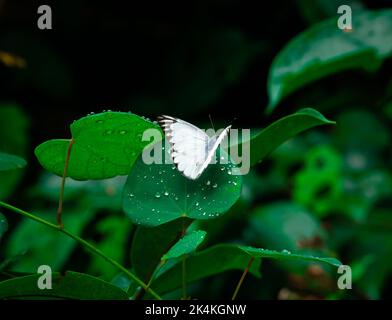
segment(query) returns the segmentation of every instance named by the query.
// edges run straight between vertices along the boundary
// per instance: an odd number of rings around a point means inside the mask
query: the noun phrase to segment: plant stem
[[[254,257],[251,257],[246,268],[245,269],[237,285],[232,297],[232,300],[235,300],[236,297],[243,282],[254,260]]]
[[[72,138],[69,143],[67,154],[65,162],[60,191],[59,199],[59,203],[57,213],[57,223],[60,228],[64,227],[62,220],[63,201],[64,197],[65,184],[69,162],[71,154],[72,147],[74,143],[74,139]]]
[[[59,225],[51,223],[32,214],[15,207],[6,203],[0,201],[0,206],[14,212],[22,215],[30,219],[47,226],[60,232],[75,240],[83,246],[102,258],[106,261],[114,266],[125,274],[130,278],[140,285],[143,289],[149,292],[152,296],[158,300],[162,300],[160,296],[139,278],[120,264],[86,241],[78,236],[70,232]]]
[[[182,261],[182,290],[183,300],[185,300],[187,299],[187,295],[186,278],[186,256],[183,256]]]

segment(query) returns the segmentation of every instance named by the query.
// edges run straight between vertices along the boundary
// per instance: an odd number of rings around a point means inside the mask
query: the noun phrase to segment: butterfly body
[[[181,119],[163,115],[163,116],[158,117],[158,122],[164,131],[166,139],[168,140],[171,146],[171,157],[178,170],[186,177],[193,180],[197,179],[204,171],[214,158],[217,149],[230,130],[231,126],[229,126],[222,131],[218,136],[209,137],[204,131],[193,125]]]

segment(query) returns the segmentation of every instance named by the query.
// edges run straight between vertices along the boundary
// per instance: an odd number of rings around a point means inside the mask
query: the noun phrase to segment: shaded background
[[[237,127],[262,127],[281,117],[304,107],[312,107],[338,123],[338,127],[314,129],[291,140],[247,176],[241,201],[224,220],[211,223],[206,229],[211,228],[209,242],[238,241],[257,244],[272,249],[309,249],[332,253],[355,269],[354,283],[355,289],[349,292],[337,292],[334,287],[334,277],[329,270],[263,263],[263,280],[248,279],[241,297],[274,299],[310,298],[389,298],[392,256],[391,171],[392,61],[386,59],[378,72],[347,71],[313,82],[282,101],[272,115],[266,116],[268,71],[275,56],[295,35],[324,19],[336,16],[336,9],[342,1],[274,1],[263,3],[228,0],[173,2],[168,3],[150,2],[126,4],[119,1],[100,3],[83,0],[57,1],[51,5],[53,16],[53,30],[40,30],[36,27],[38,2],[1,0],[0,5],[0,51],[6,51],[24,59],[26,65],[22,67],[0,64],[0,108],[14,114],[0,121],[0,147],[25,156],[30,164],[22,176],[13,179],[14,190],[0,195],[20,207],[46,211],[55,208],[58,181],[43,172],[33,155],[34,147],[45,140],[69,136],[69,123],[89,113],[105,110],[126,111],[153,118],[161,114],[171,114],[200,125],[208,124],[208,113],[218,125],[228,125],[235,117]],[[83,190],[83,196],[70,194],[69,210],[82,213],[88,206],[92,214],[82,222],[75,218],[75,227],[111,254],[130,266],[129,249],[133,226],[119,230],[125,219],[113,199],[121,193],[121,182],[101,183],[75,190]],[[46,239],[30,245],[34,248],[16,263],[13,269],[32,273],[45,258],[59,270],[70,269],[87,272],[110,279],[114,272],[71,244],[58,244],[49,231]],[[31,239],[32,224],[10,217],[10,230],[2,250],[4,257],[20,252]],[[236,272],[194,286],[195,297],[228,297],[238,277]],[[387,8],[389,1],[351,1],[352,7],[372,9]],[[43,247],[55,244],[63,250],[55,260],[41,253]],[[313,170],[310,164],[316,156],[325,166],[323,170]],[[281,227],[290,217],[294,217],[289,227]],[[266,225],[277,231],[269,235]],[[4,129],[12,121],[12,129]],[[101,198],[106,196],[114,196],[105,201]],[[304,233],[308,242],[302,244]]]

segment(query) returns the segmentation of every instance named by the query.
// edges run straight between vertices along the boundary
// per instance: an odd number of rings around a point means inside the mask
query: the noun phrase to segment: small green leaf
[[[131,252],[131,260],[132,266],[136,274],[140,278],[146,282],[148,282],[152,276],[162,257],[180,238],[183,227],[189,226],[190,220],[178,219],[152,228],[138,227],[133,238]]]
[[[154,164],[148,165],[144,163],[141,156],[136,162],[131,171],[124,189],[123,204],[123,209],[134,223],[149,226],[156,226],[181,217],[188,217],[194,219],[211,219],[220,216],[229,209],[236,202],[240,195],[242,182],[242,176],[232,174],[233,164],[210,164],[202,175],[196,180],[191,180],[185,177],[172,164]]]
[[[0,211],[0,241],[3,235],[8,229],[8,223],[6,219],[2,213]]]
[[[119,112],[105,112],[99,114],[87,116],[76,121],[71,125],[71,129],[73,144],[67,172],[67,176],[77,180],[96,180],[109,178],[120,175],[127,175],[134,162],[147,144],[150,142],[142,140],[142,136],[145,130],[152,128],[160,128],[151,122],[131,113]],[[42,166],[47,170],[62,177],[64,169],[68,148],[71,140],[60,139],[45,141],[35,149],[35,153]]]
[[[26,166],[26,164],[27,164],[25,160],[17,156],[11,155],[6,153],[0,152],[0,171],[6,171],[11,170],[20,169]]]
[[[174,259],[191,253],[195,251],[200,245],[204,240],[207,232],[201,230],[197,230],[187,234],[176,243],[162,258],[162,260]]]
[[[52,273],[52,290],[42,290],[38,288],[37,281],[43,274],[38,274],[15,278],[0,282],[0,299],[31,299],[45,297],[45,298],[62,299],[89,300],[127,300],[128,296],[124,291],[112,284],[90,275],[68,271],[64,276],[59,273]]]
[[[372,71],[378,68],[384,58],[391,56],[392,52],[392,10],[386,10],[357,12],[353,13],[353,32],[345,32],[337,27],[336,18],[322,22],[301,33],[288,43],[276,57],[271,67],[268,82],[268,92],[270,101],[267,112],[271,112],[284,97],[307,84],[321,78],[344,70],[356,68]]]
[[[117,216],[111,215],[97,222],[95,227],[101,241],[97,243],[91,240],[90,243],[113,259],[119,262],[125,261],[125,256],[128,252],[126,248],[129,234],[131,230],[131,222],[124,216]],[[89,273],[102,275],[106,279],[111,279],[118,271],[118,269],[102,260],[102,258],[96,255],[92,255],[89,267]]]
[[[244,270],[248,264],[250,258],[248,254],[236,245],[224,244],[220,244],[194,254],[187,258],[186,267],[186,277],[187,282],[192,282],[230,270]],[[181,287],[182,281],[182,263],[177,263],[176,265],[156,278],[151,287],[159,293],[165,293]],[[260,261],[258,260],[251,265],[249,272],[258,277],[260,276]]]
[[[303,260],[317,262],[321,262],[329,264],[337,267],[343,264],[338,260],[334,258],[321,257],[317,257],[310,255],[290,253],[292,252],[285,250],[279,252],[279,251],[251,247],[249,246],[239,246],[239,248],[243,250],[252,257],[257,258],[267,258],[283,260]]]
[[[257,134],[252,136],[248,142],[250,143],[250,164],[254,165],[260,162],[268,155],[287,140],[300,133],[315,126],[324,125],[335,124],[335,122],[326,119],[322,114],[315,110],[310,108],[306,108],[300,110],[293,114],[280,119],[261,131]],[[247,141],[241,143],[244,145]]]

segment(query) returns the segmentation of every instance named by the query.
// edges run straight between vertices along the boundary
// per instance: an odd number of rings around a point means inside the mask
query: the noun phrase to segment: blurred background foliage
[[[273,1],[262,3],[225,0],[125,4],[119,1],[100,3],[84,0],[57,1],[53,5],[53,30],[41,31],[36,27],[37,7],[29,1],[1,0],[0,8],[0,150],[23,157],[29,162],[24,171],[0,172],[0,198],[54,222],[60,179],[42,170],[33,154],[34,147],[45,140],[64,136],[71,122],[89,113],[105,110],[126,111],[153,118],[160,114],[170,114],[199,125],[207,125],[209,113],[219,127],[236,120],[235,127],[260,128],[303,107],[314,107],[338,125],[313,129],[288,141],[245,176],[241,198],[229,212],[217,219],[198,223],[208,234],[202,247],[222,242],[234,242],[302,253],[321,253],[338,258],[353,268],[353,290],[336,290],[336,270],[324,265],[263,261],[260,280],[249,275],[240,294],[240,298],[267,299],[369,299],[390,298],[392,293],[392,169],[391,134],[392,112],[392,48],[388,48],[392,27],[392,16],[389,10],[382,19],[366,15],[367,10],[387,9],[389,1],[353,1],[323,0]],[[131,245],[136,229],[121,210],[121,196],[125,177],[99,181],[67,181],[64,218],[67,227],[128,267],[132,267]],[[39,265],[48,264],[56,271],[75,270],[88,273],[122,286],[123,282],[114,268],[76,246],[73,240],[26,219],[7,214],[8,228],[0,242],[0,278],[8,278],[5,270],[15,273],[34,273]],[[192,284],[191,296],[206,298],[229,298],[241,272],[232,271]],[[356,46],[346,49],[347,43],[336,41],[330,47],[327,42],[342,36],[336,26],[337,8],[342,3],[352,5],[354,28],[351,32]],[[363,26],[357,30],[356,16],[364,13]],[[333,19],[322,27],[318,23],[327,19]],[[303,37],[287,44],[303,31]]]

